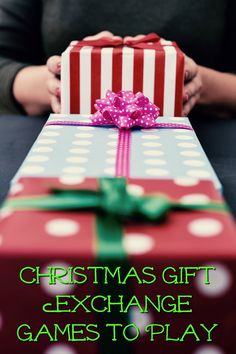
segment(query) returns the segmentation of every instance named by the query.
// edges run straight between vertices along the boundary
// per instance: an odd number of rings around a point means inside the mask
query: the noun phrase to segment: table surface
[[[208,157],[223,185],[224,195],[235,217],[236,217],[236,119],[218,120],[209,118],[198,120],[196,119],[191,121],[201,143]],[[9,116],[0,116],[0,204],[3,200],[9,187],[9,182],[19,167],[42,128],[47,118],[43,117]]]

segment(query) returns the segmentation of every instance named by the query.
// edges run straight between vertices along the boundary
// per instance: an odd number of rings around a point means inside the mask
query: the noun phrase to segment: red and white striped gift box
[[[79,41],[73,41],[62,55],[62,71],[61,75],[62,87],[62,113],[67,114],[89,114],[94,112],[94,104],[96,99],[103,97],[108,89],[117,92],[121,90],[131,90],[135,92],[141,91],[146,96],[160,108],[160,114],[166,116],[182,116],[182,110],[183,81],[184,63],[184,55],[175,42],[160,39],[157,43],[145,43],[144,48],[140,48],[124,45],[106,47],[98,46],[88,46],[88,41],[84,47]]]

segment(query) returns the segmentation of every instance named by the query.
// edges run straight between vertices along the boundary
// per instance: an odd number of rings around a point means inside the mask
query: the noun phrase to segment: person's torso
[[[85,36],[94,34],[103,30],[108,30],[117,35],[123,36],[128,35],[145,34],[151,32],[155,32],[164,38],[176,41],[184,52],[192,57],[200,64],[216,68],[220,68],[222,59],[222,50],[225,34],[227,4],[228,2],[224,0],[152,0],[141,1],[137,0],[128,0],[124,1],[116,0],[105,0],[101,1],[93,0],[69,0],[65,1],[57,0],[42,0],[42,36],[45,53],[46,58],[54,54],[60,54],[68,45],[71,40],[81,39]]]

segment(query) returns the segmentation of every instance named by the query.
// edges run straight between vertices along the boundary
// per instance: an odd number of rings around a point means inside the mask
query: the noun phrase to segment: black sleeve
[[[41,0],[0,0],[0,113],[20,113],[22,110],[15,100],[12,93],[12,88],[15,77],[19,70],[29,65],[33,65],[42,64],[43,56],[40,31],[41,32]]]
[[[229,72],[236,73],[236,1],[234,0],[229,0],[228,2],[227,13],[225,21],[225,33],[223,46],[222,65],[223,69],[227,72]]]

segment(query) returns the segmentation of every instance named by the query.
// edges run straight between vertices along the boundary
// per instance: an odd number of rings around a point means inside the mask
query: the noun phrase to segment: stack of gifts
[[[175,43],[163,40],[152,34],[142,40],[129,43],[112,43],[106,39],[92,42],[72,42],[62,57],[62,114],[52,114],[12,182],[11,189],[1,211],[0,234],[0,263],[2,287],[0,295],[0,344],[11,353],[64,354],[125,352],[139,354],[147,350],[158,353],[180,352],[184,354],[232,354],[236,349],[234,341],[235,324],[236,268],[236,243],[234,222],[221,194],[222,188],[187,118],[181,117],[184,56]],[[95,113],[91,110],[96,99]]]

